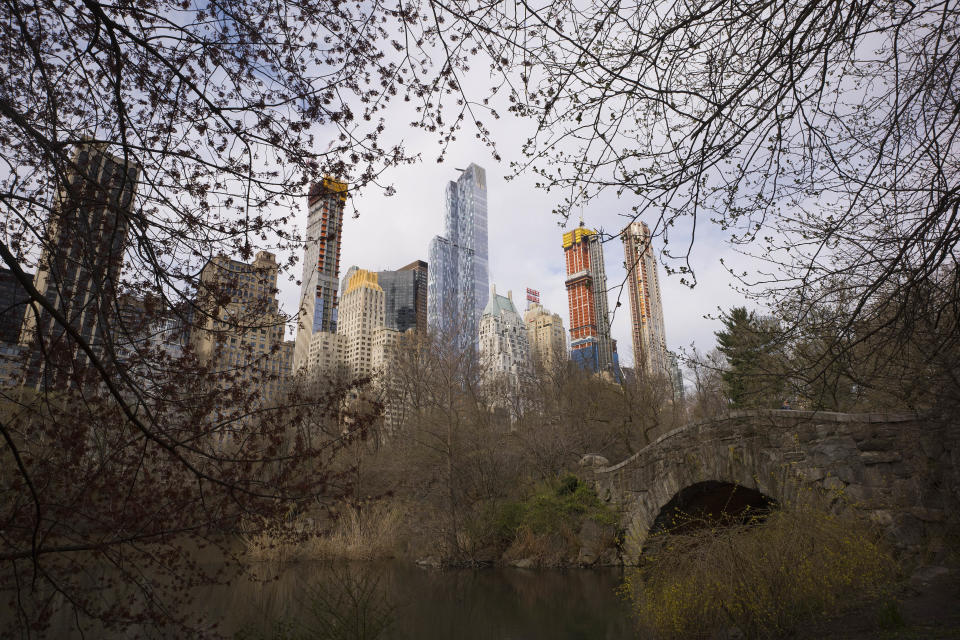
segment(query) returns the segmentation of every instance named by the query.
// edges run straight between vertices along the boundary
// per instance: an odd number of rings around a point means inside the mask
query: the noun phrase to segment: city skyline
[[[429,238],[443,230],[444,185],[454,168],[467,166],[472,162],[487,164],[490,281],[518,292],[529,286],[540,291],[543,305],[559,314],[569,328],[562,250],[558,245],[558,234],[577,225],[574,219],[562,227],[529,176],[506,181],[506,165],[496,162],[482,146],[464,143],[451,152],[451,159],[443,163],[424,163],[392,169],[388,181],[396,185],[396,194],[389,197],[374,189],[350,196],[349,208],[356,207],[360,216],[344,215],[342,265],[359,264],[370,270],[395,270],[413,260],[427,260]],[[699,236],[702,249],[692,255],[692,265],[697,271],[699,285],[692,289],[680,283],[679,276],[666,274],[661,280],[668,348],[674,352],[694,341],[699,348],[709,350],[714,344],[713,333],[720,325],[703,315],[744,303],[744,299],[730,287],[736,282],[718,264],[719,257],[732,266],[745,262],[715,234],[708,231]],[[611,330],[622,366],[633,366],[628,299],[619,233],[629,221],[618,213],[629,207],[610,198],[584,210],[586,223],[604,231],[609,303],[613,318]],[[280,284],[283,308],[289,311],[297,305],[299,289],[295,283],[299,264]],[[305,198],[298,216],[301,233],[306,216]],[[656,258],[664,247],[660,237],[655,235]],[[622,306],[615,308],[619,295]]]

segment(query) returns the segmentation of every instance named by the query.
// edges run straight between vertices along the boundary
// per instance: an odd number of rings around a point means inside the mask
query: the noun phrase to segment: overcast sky
[[[353,197],[360,217],[346,216],[343,232],[340,276],[352,265],[371,270],[396,269],[415,260],[428,260],[428,245],[433,236],[443,233],[443,198],[446,183],[459,177],[458,169],[474,162],[487,170],[488,188],[489,261],[491,283],[503,294],[512,289],[519,310],[525,308],[525,287],[540,290],[543,305],[562,316],[565,328],[569,331],[569,315],[564,284],[564,263],[559,218],[551,212],[556,203],[556,194],[536,189],[531,174],[507,182],[504,177],[510,173],[509,160],[520,160],[520,145],[530,124],[508,116],[488,123],[503,161],[494,161],[490,150],[468,132],[450,146],[445,162],[437,163],[438,147],[436,139],[418,129],[403,127],[403,115],[399,115],[392,119],[394,136],[402,137],[408,152],[422,154],[421,163],[396,168],[384,174],[384,182],[394,184],[397,194],[386,198],[380,189],[370,188]],[[700,223],[692,261],[699,283],[693,290],[680,283],[680,276],[667,276],[661,263],[659,269],[668,348],[676,351],[695,342],[699,349],[710,350],[718,323],[703,316],[745,302],[731,287],[732,279],[719,263],[720,256],[731,262],[739,258],[726,246],[718,229],[704,229]],[[626,225],[623,216],[634,203],[626,199],[618,201],[613,193],[583,209],[585,225],[614,233]],[[628,298],[625,290],[611,327],[623,365],[633,364]],[[612,310],[624,275],[622,242],[614,239],[603,246],[609,288],[609,305]],[[281,307],[289,313],[295,311],[300,291],[291,278],[281,278]],[[298,213],[301,232],[306,222],[307,205],[304,197]],[[653,250],[660,252],[663,244],[655,241]],[[579,223],[573,217],[568,228]],[[300,278],[299,265],[294,276]]]

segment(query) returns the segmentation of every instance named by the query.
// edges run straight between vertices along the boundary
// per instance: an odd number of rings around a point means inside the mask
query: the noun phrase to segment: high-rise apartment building
[[[578,228],[563,235],[563,244],[566,268],[566,285],[570,314],[571,358],[583,367],[599,372],[616,370],[613,345],[610,334],[606,280],[601,239],[597,232],[584,227],[582,223]]]
[[[220,255],[209,260],[202,270],[194,323],[190,338],[198,359],[213,366],[216,371],[236,374],[239,385],[248,381],[262,384],[263,399],[269,403],[278,400],[292,372],[293,341],[284,341],[284,324],[276,297],[279,267],[272,252],[259,251],[251,265]],[[227,295],[230,300],[225,304],[221,304]]]
[[[372,376],[374,372],[372,352],[375,332],[384,326],[384,290],[378,283],[377,273],[362,269],[358,269],[351,278],[346,291],[343,297],[339,332],[344,338],[344,362],[349,373],[355,377]]]
[[[470,164],[456,181],[451,181],[447,186],[445,196],[445,234],[434,238],[430,243],[427,306],[428,325],[432,330],[444,332],[456,331],[463,347],[476,340],[479,319],[487,303],[489,281],[488,268],[488,238],[487,183],[484,169],[475,164]]]
[[[360,268],[356,265],[351,265],[346,271],[340,279],[339,298],[341,300],[346,292],[349,282],[352,277]]]
[[[19,343],[19,338],[25,315],[29,297],[24,287],[10,269],[0,268],[0,342],[15,344]],[[26,273],[32,280],[33,274]]]
[[[551,313],[539,303],[532,303],[524,313],[524,318],[533,361],[546,366],[552,366],[567,359],[566,332],[559,314]]]
[[[385,326],[395,331],[403,332],[412,329],[424,332],[426,328],[426,313],[428,268],[426,262],[418,260],[396,271],[381,271],[377,273],[378,283],[384,290],[385,308]]]
[[[22,358],[23,352],[19,344],[19,339],[29,297],[24,287],[11,270],[0,268],[0,387],[8,387],[17,386],[22,381],[23,365]],[[32,279],[33,275],[28,273],[26,275]]]
[[[116,360],[143,385],[148,386],[165,383],[166,366],[157,360],[157,355],[162,354],[162,362],[173,362],[183,356],[184,349],[189,343],[191,310],[186,304],[177,309],[169,308],[130,294],[124,294],[117,300],[118,312],[122,323],[115,342]]]
[[[311,186],[308,197],[308,212],[300,306],[294,356],[294,369],[299,370],[306,367],[312,336],[319,332],[336,333],[338,320],[338,284],[343,214],[347,196],[348,184],[326,176],[322,181]]]
[[[664,323],[656,259],[651,246],[652,240],[649,228],[644,222],[636,221],[629,224],[620,234],[624,245],[624,266],[627,273],[628,288],[632,326],[632,335],[634,362],[638,375],[669,375],[670,366],[665,338]]]
[[[395,360],[395,351],[399,340],[402,334],[400,331],[394,330],[387,327],[380,327],[374,331],[371,352],[371,364],[374,375],[379,375],[394,364]]]
[[[495,286],[492,286],[488,302],[481,317],[479,339],[481,363],[486,370],[516,376],[530,364],[530,350],[526,327],[514,305],[511,291],[506,297],[496,294]]]
[[[56,195],[33,285],[89,347],[95,356],[100,356],[113,339],[119,274],[122,266],[139,167],[108,154],[106,143],[85,143],[76,148],[67,177],[67,183]],[[88,356],[69,331],[44,308],[37,313],[27,308],[19,341],[33,353],[27,372],[27,385],[42,388],[72,387],[75,371],[88,363]]]
[[[489,300],[479,322],[479,361],[487,381],[494,383],[505,383],[506,387],[503,391],[510,392],[519,389],[523,373],[530,368],[530,349],[526,325],[514,306],[511,292],[505,297],[497,294],[492,285]]]
[[[414,325],[407,328],[415,328],[420,332],[425,334],[428,326],[427,317],[427,306],[429,275],[429,268],[428,263],[422,260],[417,260],[405,266],[400,268],[400,272],[409,272],[413,273]]]
[[[309,346],[308,358],[305,364],[306,373],[314,380],[321,378],[334,379],[341,379],[349,376],[346,365],[346,340],[344,335],[325,332],[318,332],[312,336]]]

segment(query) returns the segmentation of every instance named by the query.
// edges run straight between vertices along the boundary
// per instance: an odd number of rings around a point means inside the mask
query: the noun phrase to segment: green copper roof
[[[504,296],[495,294],[490,296],[489,301],[483,311],[483,315],[498,315],[504,311],[509,311],[516,314],[517,312],[511,300]]]

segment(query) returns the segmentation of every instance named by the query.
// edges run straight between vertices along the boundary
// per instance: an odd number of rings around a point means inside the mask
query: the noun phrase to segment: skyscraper
[[[552,366],[567,359],[566,338],[561,317],[555,313],[551,313],[539,303],[534,303],[529,306],[524,315],[531,351],[532,359],[542,365]]]
[[[20,338],[22,344],[33,352],[27,374],[27,385],[43,388],[71,386],[74,372],[88,363],[88,355],[71,334],[74,330],[98,358],[103,353],[105,345],[113,341],[118,279],[122,265],[139,167],[108,154],[106,143],[86,143],[77,147],[67,178],[68,182],[57,194],[33,285],[66,321],[70,331],[44,308],[36,314],[31,306],[27,308]]]
[[[530,349],[526,326],[513,304],[511,291],[506,297],[496,294],[495,288],[491,286],[490,297],[479,322],[479,359],[485,383],[489,388],[492,408],[506,410],[512,421],[520,417],[521,391],[524,375],[530,368]]]
[[[628,290],[630,301],[634,363],[638,375],[666,375],[671,371],[666,347],[663,315],[657,269],[657,262],[651,246],[651,234],[647,224],[635,220],[622,231],[621,236],[624,246],[624,267],[628,275]]]
[[[615,371],[614,350],[610,334],[606,280],[601,239],[597,232],[584,227],[582,223],[579,228],[563,234],[563,243],[566,267],[566,284],[570,314],[571,357],[577,363],[594,371]]]
[[[25,288],[10,269],[0,268],[0,342],[15,344],[19,342],[19,338],[29,298]],[[25,274],[32,277],[32,273]]]
[[[491,287],[490,298],[480,319],[479,340],[479,352],[481,365],[488,376],[505,377],[514,385],[519,384],[520,374],[530,366],[530,348],[525,324],[514,306],[511,291],[507,297],[496,294],[495,287]]]
[[[201,272],[201,282],[197,305],[201,313],[190,336],[198,360],[213,366],[214,370],[236,373],[239,377],[237,382],[254,381],[263,383],[262,396],[266,402],[277,402],[291,373],[293,343],[284,339],[284,321],[280,314],[276,294],[279,268],[274,254],[260,250],[251,264],[233,260],[224,255],[219,255],[208,261]],[[229,293],[231,299],[224,306],[221,302],[224,293]]]
[[[418,260],[396,271],[381,271],[377,273],[377,282],[384,289],[385,312],[385,327],[402,333],[410,329],[422,331],[426,330],[426,310],[428,269],[426,262]]]
[[[29,297],[24,287],[11,270],[0,268],[0,387],[18,385],[22,380],[21,348],[19,344],[19,339]],[[33,274],[24,274],[32,279]]]
[[[476,340],[479,319],[487,303],[489,282],[488,263],[487,183],[484,169],[475,164],[470,164],[456,182],[452,181],[447,185],[445,197],[445,236],[436,236],[430,243],[427,306],[428,325],[432,330],[444,332],[456,330],[462,346],[466,346]]]
[[[308,197],[308,212],[298,328],[294,352],[294,371],[306,366],[310,351],[310,341],[313,335],[319,332],[336,333],[338,316],[338,284],[343,212],[347,196],[348,184],[326,176],[322,181],[311,186]]]
[[[378,283],[377,273],[358,268],[351,278],[343,298],[343,314],[338,333],[344,336],[344,358],[346,366],[352,376],[371,376],[374,372],[372,353],[375,332],[384,327],[384,290]]]

